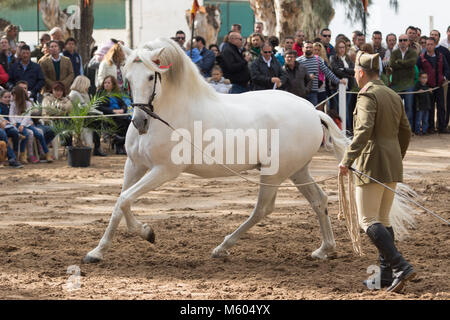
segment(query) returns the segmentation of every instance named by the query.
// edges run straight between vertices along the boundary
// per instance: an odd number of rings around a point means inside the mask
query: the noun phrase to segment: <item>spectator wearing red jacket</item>
[[[305,39],[305,35],[303,31],[297,31],[295,35],[295,42],[293,46],[293,50],[297,51],[297,58],[302,56],[304,54],[303,49],[303,43]]]
[[[0,85],[3,85],[7,83],[9,79],[9,75],[8,74],[0,64]]]

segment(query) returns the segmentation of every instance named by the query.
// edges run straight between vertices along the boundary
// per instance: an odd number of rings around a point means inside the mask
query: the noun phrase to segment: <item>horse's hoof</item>
[[[145,224],[145,229],[148,229],[144,232],[146,232],[146,234],[144,238],[145,239],[151,243],[154,243],[155,241],[155,234],[153,230],[150,226],[146,225]]]
[[[227,258],[229,256],[229,252],[226,250],[219,248],[217,248],[213,250],[211,257],[214,258]]]
[[[102,259],[91,256],[88,254],[84,257],[83,262],[84,263],[88,263],[86,264],[94,263],[98,263],[103,260]]]
[[[327,252],[321,249],[319,249],[315,251],[311,255],[313,259],[315,259],[324,260],[336,258],[337,255],[335,251],[333,251]]]

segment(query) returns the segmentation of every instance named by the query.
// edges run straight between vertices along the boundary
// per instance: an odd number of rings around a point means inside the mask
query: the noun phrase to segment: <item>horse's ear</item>
[[[132,50],[129,48],[123,45],[119,42],[119,44],[125,55],[127,57],[132,54]]]

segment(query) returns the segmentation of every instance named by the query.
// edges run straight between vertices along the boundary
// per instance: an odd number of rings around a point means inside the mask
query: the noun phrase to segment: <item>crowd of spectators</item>
[[[355,54],[361,50],[371,53],[378,53],[380,58],[380,77],[386,84],[401,95],[411,128],[416,135],[440,133],[449,133],[449,99],[448,80],[450,76],[450,26],[443,38],[438,30],[432,30],[428,36],[423,35],[418,27],[409,26],[402,35],[387,34],[385,39],[380,31],[374,31],[368,44],[362,31],[354,31],[349,39],[345,34],[338,34],[334,39],[331,29],[323,28],[315,39],[307,39],[302,30],[280,39],[272,35],[264,36],[264,24],[256,21],[253,34],[243,37],[241,24],[234,24],[221,43],[208,45],[202,36],[194,36],[192,49],[184,31],[178,31],[172,39],[180,45],[198,67],[200,73],[215,90],[221,93],[238,94],[253,90],[284,90],[308,100],[320,109],[329,113],[338,123],[339,106],[337,96],[329,99],[337,90],[340,83],[347,87],[346,129],[352,134],[352,117],[359,89],[354,78]],[[30,45],[18,40],[18,28],[9,25],[0,41],[0,139],[8,144],[8,161],[11,166],[20,168],[23,164],[54,160],[48,149],[55,136],[49,123],[29,117],[33,104],[38,103],[44,108],[57,108],[61,115],[67,115],[75,103],[87,104],[94,94],[106,97],[96,111],[103,114],[125,114],[114,119],[118,132],[110,137],[117,154],[126,154],[124,147],[126,131],[130,123],[131,99],[124,73],[125,55],[117,41],[113,39],[107,43],[93,49],[89,61],[83,61],[77,50],[77,41],[73,38],[64,38],[63,32],[57,27],[40,37],[40,43],[31,51]],[[101,147],[99,133],[93,132],[94,156],[106,156]],[[67,146],[73,145],[70,136],[62,143]],[[33,144],[35,140],[38,146],[37,154]],[[21,116],[8,118],[12,115]]]
[[[438,30],[432,30],[428,36],[422,35],[421,29],[413,26],[407,27],[404,34],[388,33],[384,39],[380,31],[373,32],[370,42],[366,42],[366,37],[361,31],[355,30],[349,39],[345,34],[339,34],[333,39],[332,31],[327,28],[322,29],[316,39],[306,39],[304,31],[299,30],[293,35],[279,39],[272,35],[263,36],[264,23],[256,22],[254,26],[254,32],[246,38],[242,34],[242,26],[234,23],[221,44],[210,44],[206,50],[204,38],[198,36],[193,39],[193,48],[184,48],[191,46],[183,31],[178,31],[173,39],[185,50],[199,68],[201,73],[218,92],[234,94],[255,90],[285,90],[308,100],[320,110],[325,110],[335,117],[339,113],[338,96],[329,99],[337,90],[340,83],[345,84],[347,89],[346,126],[351,135],[353,124],[353,112],[356,104],[358,88],[354,76],[356,53],[361,50],[371,53],[378,53],[380,61],[380,78],[390,87],[401,95],[409,122],[414,135],[424,135],[438,133],[449,133],[449,108],[447,107],[450,95],[447,81],[450,77],[450,54],[449,50],[450,36],[450,26],[443,38]],[[213,69],[217,77],[210,78]],[[210,59],[214,54],[215,60]]]
[[[54,160],[49,148],[55,136],[51,121],[35,117],[36,116],[68,115],[76,104],[87,105],[94,95],[103,98],[93,111],[97,114],[121,114],[125,116],[112,119],[117,124],[114,128],[115,133],[109,136],[111,143],[114,147],[116,154],[126,154],[124,147],[126,131],[130,123],[131,101],[123,71],[125,56],[118,42],[113,39],[99,48],[94,48],[91,59],[85,63],[77,51],[77,41],[71,37],[65,39],[62,31],[57,27],[40,36],[40,43],[32,50],[24,41],[18,42],[17,28],[9,25],[5,30],[5,35],[0,40],[0,140],[6,142],[8,163],[12,167],[19,168],[28,163],[50,162]],[[97,156],[106,156],[101,147],[101,137],[95,130],[92,134],[94,147],[93,154]],[[64,146],[72,146],[72,137],[70,136],[62,140]]]

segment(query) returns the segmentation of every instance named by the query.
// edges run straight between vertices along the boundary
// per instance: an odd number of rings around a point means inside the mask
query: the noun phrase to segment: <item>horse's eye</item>
[[[151,75],[149,77],[149,81],[153,81],[154,77],[155,76]]]

